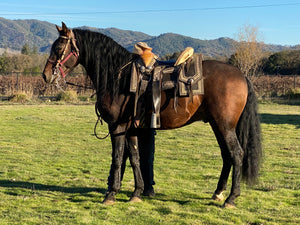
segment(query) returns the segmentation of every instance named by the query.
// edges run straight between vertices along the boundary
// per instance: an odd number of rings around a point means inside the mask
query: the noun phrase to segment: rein
[[[95,89],[92,87],[80,85],[70,82],[66,81],[65,83],[68,85],[74,86],[77,87],[87,89],[91,89],[91,90]]]
[[[107,138],[110,134],[110,132],[109,132],[104,136],[102,137],[98,136],[97,131],[97,127],[100,121],[101,125],[103,125],[103,120],[99,111],[98,106],[98,102],[96,102],[95,107],[95,112],[98,118],[95,124],[94,129],[94,134],[97,139],[103,140]]]
[[[60,35],[59,38],[66,39],[67,41],[66,46],[65,44],[64,49],[59,59],[55,60],[48,59],[47,61],[52,64],[53,72],[52,79],[56,81],[56,86],[63,91],[63,90],[59,84],[59,80],[63,79],[65,84],[83,88],[94,89],[93,87],[83,87],[85,86],[75,84],[71,82],[67,82],[65,79],[69,71],[65,72],[62,67],[73,55],[76,59],[76,64],[74,65],[78,64],[79,58],[79,50],[76,44],[76,40],[74,34],[72,30],[70,30],[70,35],[66,36]],[[110,135],[110,131],[109,133],[102,137],[98,136],[97,132],[97,128],[99,123],[103,126],[103,120],[96,103],[95,108],[96,114],[98,118],[94,127],[94,134],[97,139],[105,139]],[[122,66],[114,75],[114,78],[117,74],[117,79],[121,79],[122,74],[123,70],[133,63],[134,59],[131,59],[131,60]],[[65,57],[69,44],[70,46],[71,50],[69,54]],[[96,92],[91,96],[94,96],[97,92],[97,89]]]
[[[72,83],[72,82],[65,81],[65,84],[81,88],[90,89],[92,89],[93,91],[94,87],[85,86]],[[121,67],[116,74],[118,74],[118,79],[122,78],[121,77],[122,71],[129,65],[134,61],[132,60],[130,61]],[[93,96],[97,93],[95,92],[92,96]],[[96,113],[97,115],[99,114],[97,113]],[[102,126],[102,121],[101,124]]]
[[[116,74],[118,73],[118,79],[122,78],[121,77],[122,72],[127,66],[131,64],[134,60],[130,60],[130,61],[121,67]]]
[[[107,138],[110,134],[110,132],[109,132],[104,136],[102,137],[98,136],[97,131],[97,127],[99,123],[99,121],[102,126],[103,124],[103,120],[97,106],[98,106],[98,101],[95,105],[95,112],[98,118],[95,124],[94,129],[94,134],[97,139],[103,140]],[[122,78],[121,77],[122,71],[129,65],[134,61],[132,60],[130,60],[130,61],[121,67],[115,74],[118,74],[118,79]],[[71,83],[67,82],[66,82],[68,85],[68,83],[72,85],[76,86],[78,86]]]

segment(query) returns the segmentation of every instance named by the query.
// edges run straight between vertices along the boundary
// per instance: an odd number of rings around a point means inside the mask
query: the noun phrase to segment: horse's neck
[[[116,42],[99,33],[99,37],[97,36],[89,39],[85,36],[83,38],[83,32],[79,33],[75,31],[76,37],[80,43],[79,42],[80,62],[86,70],[88,75],[91,79],[97,92],[101,97],[105,94],[110,91],[109,88],[112,88],[113,85],[108,82],[116,82],[115,76],[116,76],[121,68],[129,62],[133,56],[130,52],[125,49]],[[87,35],[89,31],[88,32],[84,34]],[[96,39],[99,38],[99,40]]]

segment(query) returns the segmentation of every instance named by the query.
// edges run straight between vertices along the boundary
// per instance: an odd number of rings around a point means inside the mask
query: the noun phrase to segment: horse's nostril
[[[46,76],[43,72],[42,76],[44,80],[45,82],[46,80]]]

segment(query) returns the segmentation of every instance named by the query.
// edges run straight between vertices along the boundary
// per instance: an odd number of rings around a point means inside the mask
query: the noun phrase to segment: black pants
[[[140,163],[141,171],[144,183],[144,190],[150,190],[152,189],[154,184],[155,184],[154,179],[153,164],[154,160],[155,146],[155,133],[156,133],[154,129],[150,129],[142,128],[138,130],[138,134],[137,132],[138,140],[138,145],[140,157]],[[121,171],[121,179],[122,179],[125,171],[126,165],[126,161],[129,156],[129,151],[126,147],[125,149],[123,159],[123,161]],[[109,190],[112,186],[112,169],[111,167],[110,172],[108,179],[108,188]]]

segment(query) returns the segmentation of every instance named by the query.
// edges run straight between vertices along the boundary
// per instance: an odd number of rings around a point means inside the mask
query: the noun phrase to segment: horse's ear
[[[62,28],[57,25],[56,24],[56,28],[59,33],[62,31]]]
[[[68,29],[64,22],[62,22],[62,29],[66,34],[68,31]]]
[[[62,27],[60,27],[56,25],[56,27],[60,35],[64,36],[68,36],[70,32],[68,28],[67,27],[63,21],[62,23]]]

